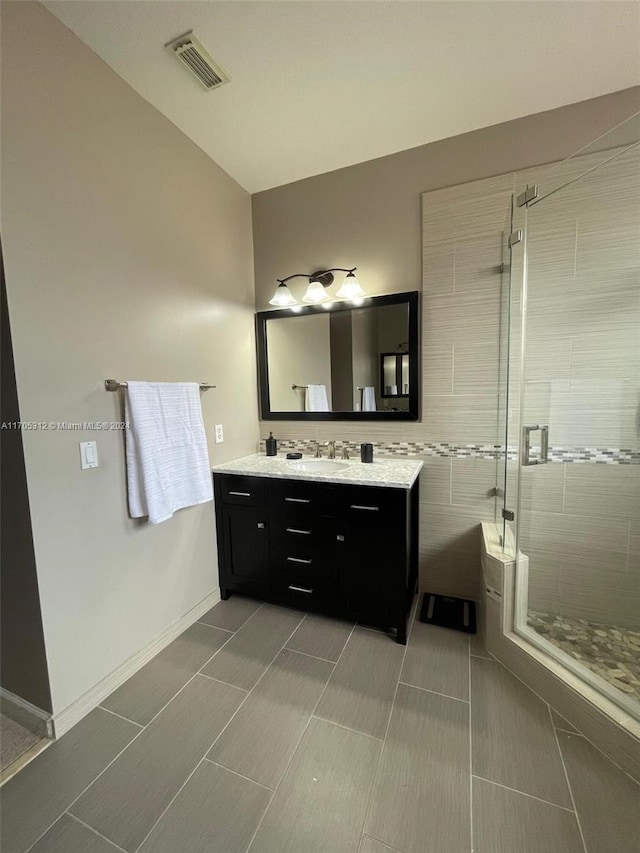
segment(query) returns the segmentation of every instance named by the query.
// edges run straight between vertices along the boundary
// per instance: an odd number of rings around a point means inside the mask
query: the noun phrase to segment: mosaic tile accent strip
[[[528,624],[539,634],[547,640],[579,661],[619,690],[640,701],[640,632],[618,627],[534,611],[528,611]]]
[[[391,442],[374,442],[374,452],[390,456],[428,456],[464,458],[503,459],[505,454],[503,445],[459,444],[410,441],[406,442],[395,441]],[[591,463],[615,465],[640,464],[640,450],[608,448],[570,448],[550,447],[548,460],[552,463]],[[313,439],[280,439],[277,444],[281,450],[286,452],[298,450],[304,453],[314,453],[318,442]],[[345,445],[352,459],[360,453],[360,444],[352,441],[342,441],[336,440],[336,453],[341,453]],[[516,461],[518,454],[517,448],[509,447],[506,456],[509,461]],[[540,448],[532,447],[532,458],[539,452]]]

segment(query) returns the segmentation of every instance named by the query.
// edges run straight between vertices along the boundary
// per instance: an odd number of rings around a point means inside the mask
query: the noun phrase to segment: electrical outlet
[[[215,427],[215,443],[221,443],[224,441],[223,428],[223,424],[216,424]]]

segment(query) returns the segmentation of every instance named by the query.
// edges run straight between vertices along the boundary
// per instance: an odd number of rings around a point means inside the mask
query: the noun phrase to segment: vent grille
[[[190,31],[168,43],[166,47],[171,51],[178,61],[186,67],[200,82],[206,90],[212,90],[230,81],[230,76],[210,55]]]

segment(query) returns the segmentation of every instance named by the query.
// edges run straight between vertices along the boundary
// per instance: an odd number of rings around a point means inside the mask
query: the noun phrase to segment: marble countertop
[[[374,458],[373,463],[362,463],[359,459],[341,460],[321,460],[315,471],[316,460],[308,455],[299,460],[287,460],[283,454],[270,458],[263,454],[254,454],[216,465],[211,470],[216,473],[238,474],[274,478],[307,480],[330,483],[339,483],[409,489],[417,478],[423,465],[423,461],[412,459],[384,458]],[[334,462],[334,465],[323,470],[322,463]],[[296,463],[303,463],[306,470],[300,470]]]

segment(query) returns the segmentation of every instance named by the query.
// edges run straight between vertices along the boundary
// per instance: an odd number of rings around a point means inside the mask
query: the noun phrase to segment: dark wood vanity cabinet
[[[397,641],[405,644],[408,614],[417,580],[418,550],[417,534],[418,480],[411,489],[359,486],[214,473],[221,595],[224,600],[233,592],[253,595],[277,603],[352,619],[396,632]]]

